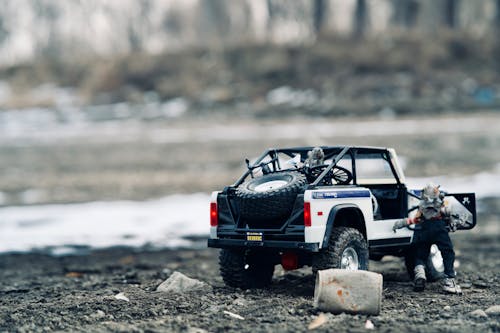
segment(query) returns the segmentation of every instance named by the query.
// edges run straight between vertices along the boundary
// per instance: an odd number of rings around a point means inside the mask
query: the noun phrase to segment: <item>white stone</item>
[[[486,318],[489,316],[486,313],[486,312],[481,309],[478,309],[468,313],[470,314],[467,314],[472,317],[479,318]]]
[[[485,313],[488,315],[492,315],[496,316],[500,315],[500,305],[494,305],[485,310]]]
[[[325,324],[328,320],[324,313],[320,313],[317,317],[314,318],[308,326],[308,330],[313,330]]]
[[[92,317],[97,318],[104,318],[106,316],[105,312],[101,310],[97,310],[97,312],[91,315]]]
[[[195,327],[188,327],[187,332],[188,333],[207,333],[207,331],[201,328]]]
[[[157,287],[156,291],[175,293],[182,293],[190,291],[195,290],[203,289],[208,287],[207,284],[198,280],[190,278],[181,273],[176,271],[166,280]]]
[[[233,318],[241,320],[244,320],[245,318],[235,313],[228,311],[224,310],[223,313]]]
[[[371,320],[368,319],[365,323],[365,329],[372,330],[375,328],[375,327]]]
[[[122,292],[121,292],[117,294],[113,297],[118,300],[122,300],[128,302],[130,301],[128,297]]]

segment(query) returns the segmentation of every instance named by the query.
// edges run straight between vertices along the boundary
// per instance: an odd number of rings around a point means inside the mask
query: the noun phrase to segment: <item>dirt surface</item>
[[[0,331],[78,331],[153,332],[157,331],[208,332],[240,331],[247,332],[287,332],[306,331],[309,324],[320,313],[312,307],[314,282],[309,268],[286,273],[277,265],[271,288],[261,290],[241,290],[225,287],[219,275],[217,262],[218,250],[203,248],[204,240],[200,240],[198,249],[160,250],[117,248],[94,251],[81,255],[55,257],[39,253],[21,254],[4,254],[0,256]],[[370,269],[384,274],[382,310],[379,316],[326,314],[328,321],[315,331],[356,332],[366,331],[365,324],[368,318],[379,332],[500,332],[499,316],[475,317],[469,312],[500,304],[498,293],[500,289],[500,238],[496,218],[480,216],[481,226],[472,231],[453,233],[458,264],[458,279],[464,291],[462,296],[448,296],[441,293],[439,283],[428,284],[428,288],[422,293],[413,292],[401,259],[387,256],[380,262],[370,262]],[[157,286],[176,270],[206,283],[210,286],[204,290],[179,294],[156,292]],[[493,213],[500,205],[496,199],[482,202],[482,208]],[[223,312],[228,311],[243,316],[243,320],[231,317]],[[121,291],[130,301],[114,298]]]
[[[312,307],[314,284],[310,268],[287,273],[277,266],[272,285],[269,289],[245,291],[225,287],[219,275],[217,261],[218,251],[204,248],[204,241],[199,242],[197,249],[163,250],[115,248],[92,251],[82,248],[82,255],[53,257],[42,253],[0,254],[0,331],[76,331],[151,332],[155,331],[208,332],[240,331],[247,332],[286,332],[305,331],[312,320],[320,314]],[[0,147],[0,181],[3,185],[3,205],[28,204],[115,199],[144,199],[179,192],[208,191],[230,183],[242,172],[242,158],[255,156],[268,146],[288,146],[310,144],[369,144],[379,146],[394,146],[405,159],[407,176],[452,175],[456,173],[474,175],[497,168],[499,157],[499,133],[493,130],[498,121],[495,116],[486,115],[492,124],[479,131],[469,131],[421,136],[416,134],[395,136],[390,133],[375,136],[347,137],[334,135],[320,136],[311,133],[295,138],[274,139],[272,130],[245,141],[220,140],[203,142],[195,140],[179,143],[157,143],[132,137],[130,141],[93,143],[82,140],[22,145],[18,143]],[[446,296],[442,294],[438,283],[431,284],[424,293],[414,293],[400,258],[386,258],[381,262],[371,262],[371,269],[384,274],[384,287],[382,309],[380,316],[344,315],[327,315],[328,321],[316,331],[354,332],[365,331],[365,323],[368,318],[379,332],[500,332],[499,316],[473,317],[469,312],[500,304],[498,293],[500,289],[500,232],[498,221],[500,202],[498,198],[478,201],[479,226],[471,232],[459,232],[453,235],[460,265],[458,279],[464,290],[463,296]],[[206,282],[211,288],[179,295],[156,292],[156,287],[176,271]],[[119,300],[113,297],[122,291],[130,301]],[[229,317],[224,310],[243,316],[244,320]],[[142,133],[150,133],[148,126]],[[214,124],[204,124],[211,129]]]

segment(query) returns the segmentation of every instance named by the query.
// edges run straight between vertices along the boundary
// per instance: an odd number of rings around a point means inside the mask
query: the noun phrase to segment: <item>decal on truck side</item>
[[[313,192],[312,194],[312,198],[315,199],[326,199],[347,198],[357,198],[370,197],[370,192],[367,190],[348,190],[344,191],[335,191]]]

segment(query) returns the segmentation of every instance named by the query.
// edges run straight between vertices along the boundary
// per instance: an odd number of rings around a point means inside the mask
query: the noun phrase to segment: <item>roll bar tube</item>
[[[336,165],[340,160],[351,148],[352,147],[346,146],[337,156],[333,162],[318,176],[314,182],[309,185],[310,188],[313,187],[317,186],[322,180]]]
[[[251,170],[249,169],[232,185],[235,187],[239,186],[248,176],[251,172]],[[268,149],[253,163],[252,167],[256,166],[258,164],[270,153],[271,149]]]

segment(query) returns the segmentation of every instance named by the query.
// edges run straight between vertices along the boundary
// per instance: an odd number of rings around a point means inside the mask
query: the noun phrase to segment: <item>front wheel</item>
[[[252,252],[248,250],[236,250],[222,249],[219,256],[220,273],[225,284],[232,287],[244,289],[257,288],[262,288],[271,284],[272,278],[274,271],[274,263],[269,259],[273,256],[266,255],[265,253]]]
[[[357,230],[353,228],[343,227],[337,227],[332,230],[328,246],[313,256],[312,263],[312,268],[314,275],[319,270],[334,268],[352,270],[368,270],[369,254],[367,243],[362,234]]]

